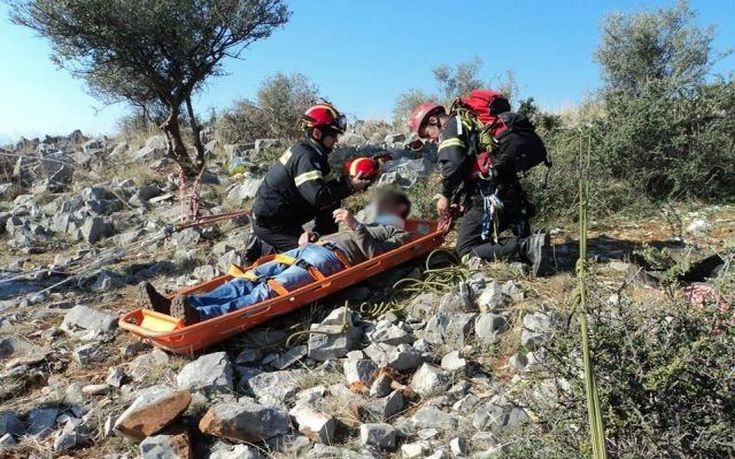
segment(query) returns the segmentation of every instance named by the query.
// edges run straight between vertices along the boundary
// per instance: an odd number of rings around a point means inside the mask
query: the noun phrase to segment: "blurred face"
[[[434,143],[438,142],[441,130],[440,127],[440,119],[436,116],[431,116],[427,121],[421,128],[419,132],[420,137],[427,140],[429,142]]]
[[[376,215],[390,215],[397,216],[402,218],[405,213],[406,209],[404,204],[400,203],[395,200],[388,197],[382,197],[376,201]]]

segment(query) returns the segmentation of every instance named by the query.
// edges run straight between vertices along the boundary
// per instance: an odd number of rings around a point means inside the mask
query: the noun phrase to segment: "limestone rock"
[[[423,397],[427,397],[438,394],[446,390],[450,387],[451,383],[450,373],[443,369],[426,363],[425,362],[413,376],[410,386],[414,391]]]
[[[351,360],[349,359],[344,361],[343,365],[345,377],[348,384],[359,382],[361,382],[367,386],[371,385],[378,367],[372,360],[364,359]]]
[[[177,425],[166,429],[162,432],[154,436],[150,436],[146,438],[140,443],[139,447],[141,459],[192,459],[193,457],[189,432],[181,425]]]
[[[507,330],[508,326],[507,320],[501,315],[493,313],[482,313],[477,316],[475,323],[475,335],[486,344],[491,344],[495,342],[500,334]]]
[[[203,355],[196,360],[184,366],[177,376],[177,384],[179,388],[195,390],[231,390],[233,387],[233,369],[228,359],[226,352],[218,352]]]
[[[104,333],[116,329],[118,324],[118,317],[109,313],[82,305],[77,305],[67,313],[61,325],[62,330],[72,331],[76,328],[99,331]]]
[[[289,416],[283,411],[274,407],[266,407],[251,401],[244,401],[237,403],[220,403],[209,409],[199,423],[200,430],[204,433],[234,441],[251,442],[258,442],[274,436],[287,433],[290,428]]]
[[[331,444],[333,439],[337,423],[335,418],[332,416],[317,410],[309,404],[301,403],[293,407],[289,413],[295,420],[299,427],[299,431],[311,439],[326,444]]]
[[[370,423],[366,424],[362,424],[359,429],[360,435],[360,442],[364,445],[374,446],[383,449],[391,449],[395,448],[396,438],[396,431],[394,427],[386,423]]]
[[[187,390],[176,391],[162,386],[153,386],[143,391],[127,409],[120,415],[115,423],[114,430],[126,437],[139,441],[162,430],[186,410],[191,402],[191,393]]]

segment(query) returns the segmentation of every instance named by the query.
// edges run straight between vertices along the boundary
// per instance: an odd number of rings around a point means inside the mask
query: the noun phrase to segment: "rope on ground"
[[[588,418],[593,455],[594,459],[607,459],[603,420],[590,349],[588,324],[587,319],[587,303],[590,274],[590,265],[587,259],[587,227],[588,205],[588,183],[585,173],[589,164],[589,153],[591,149],[591,137],[588,144],[586,165],[580,149],[579,207],[579,256],[576,266],[576,273],[578,282],[573,294],[573,305],[580,324],[581,349],[582,348]]]
[[[428,255],[425,264],[425,268],[420,279],[412,278],[405,278],[400,280],[393,285],[392,293],[388,300],[379,302],[365,302],[360,305],[359,310],[360,314],[367,318],[375,319],[388,312],[401,312],[407,304],[398,300],[401,294],[411,294],[427,292],[444,293],[461,282],[469,280],[478,270],[470,268],[459,260],[453,252],[441,248],[433,251]],[[440,268],[432,268],[432,259],[441,253],[453,260],[451,265]]]

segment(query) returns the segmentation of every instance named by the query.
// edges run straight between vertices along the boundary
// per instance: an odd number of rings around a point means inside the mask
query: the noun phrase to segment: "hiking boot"
[[[176,318],[182,319],[187,325],[196,323],[200,321],[199,312],[191,305],[187,296],[182,294],[175,297],[171,303],[171,313],[170,315]]]
[[[525,257],[531,265],[531,274],[535,277],[541,272],[545,271],[548,266],[550,255],[550,238],[548,233],[537,233],[527,237],[523,245],[523,253]]]
[[[169,314],[170,310],[171,300],[161,294],[148,282],[141,282],[138,286],[139,301],[143,306],[163,314]]]

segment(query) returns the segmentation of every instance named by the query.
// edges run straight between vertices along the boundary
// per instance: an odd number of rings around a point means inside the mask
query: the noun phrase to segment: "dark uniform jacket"
[[[438,150],[438,160],[441,165],[442,175],[442,195],[450,199],[459,191],[462,185],[467,185],[471,169],[471,156],[470,148],[472,148],[470,136],[471,127],[463,122],[459,116],[455,115],[450,117],[440,134]]]
[[[321,210],[338,205],[341,200],[352,194],[353,190],[347,178],[338,179],[333,177],[327,159],[327,155],[318,144],[308,139],[304,139],[288,149],[268,171],[257,193],[253,209],[257,224],[266,226],[275,225],[282,226],[301,225],[315,218]]]

